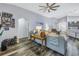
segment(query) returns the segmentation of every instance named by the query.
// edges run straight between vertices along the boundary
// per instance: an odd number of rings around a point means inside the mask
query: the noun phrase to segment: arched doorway
[[[18,21],[18,36],[17,34],[18,38],[19,39],[28,37],[28,29],[29,31],[28,26],[28,21],[26,19],[22,18],[21,17]],[[19,43],[19,40],[18,41]]]

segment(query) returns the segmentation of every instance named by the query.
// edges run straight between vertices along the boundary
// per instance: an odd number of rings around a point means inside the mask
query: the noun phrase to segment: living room
[[[79,3],[71,3],[73,4],[69,3],[4,3],[0,4],[0,49],[1,47],[0,52],[1,52],[0,55],[3,56],[25,56],[23,55],[28,56],[47,56],[45,55],[50,56],[76,56],[74,55],[78,56],[79,54],[79,29],[78,31],[79,27],[79,18],[78,20],[79,16],[78,17],[79,13]],[[26,52],[24,51],[27,50]]]

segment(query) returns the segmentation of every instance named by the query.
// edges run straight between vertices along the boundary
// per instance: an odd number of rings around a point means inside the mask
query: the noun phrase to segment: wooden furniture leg
[[[45,47],[47,45],[47,41],[45,37]]]

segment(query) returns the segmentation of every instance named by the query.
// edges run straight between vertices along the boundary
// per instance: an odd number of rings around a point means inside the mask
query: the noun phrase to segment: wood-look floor
[[[40,51],[41,46],[40,45],[36,43],[26,39],[26,40],[18,44],[12,45],[14,46],[9,46],[7,50],[5,51],[0,51],[0,56],[62,56],[60,54],[56,52],[45,47],[43,47]]]

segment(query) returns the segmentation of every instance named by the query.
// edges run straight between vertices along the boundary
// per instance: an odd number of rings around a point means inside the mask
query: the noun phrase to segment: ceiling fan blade
[[[58,6],[52,6],[52,8],[60,7],[60,5],[56,5]]]
[[[53,4],[50,5],[52,6],[56,4],[57,3],[53,3]]]
[[[46,6],[49,6],[49,3],[46,3]]]
[[[50,9],[55,11],[57,10],[55,9]]]

